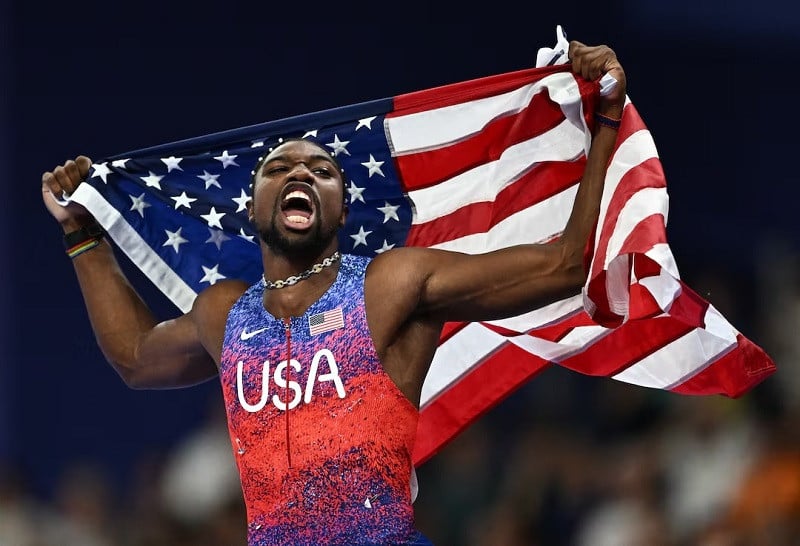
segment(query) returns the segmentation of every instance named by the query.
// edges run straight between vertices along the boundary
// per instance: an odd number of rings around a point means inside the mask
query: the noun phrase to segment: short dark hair
[[[343,201],[346,205],[346,184],[343,167],[335,155],[330,152],[325,146],[314,140],[308,139],[301,137],[289,137],[284,139],[280,139],[276,145],[268,149],[268,152],[259,157],[254,168],[251,172],[250,185],[250,192],[251,198],[254,197],[254,193],[255,183],[258,173],[271,152],[276,148],[290,142],[295,142],[299,141],[308,142],[316,146],[321,150],[329,157],[331,161],[339,171],[342,183],[342,195]]]

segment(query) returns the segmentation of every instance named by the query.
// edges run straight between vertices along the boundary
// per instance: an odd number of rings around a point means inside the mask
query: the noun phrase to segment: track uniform
[[[271,316],[263,307],[263,285],[259,282],[250,287],[232,307],[227,320],[220,373],[233,449],[239,470],[247,510],[249,546],[349,545],[417,545],[431,544],[415,530],[410,488],[411,458],[419,411],[409,402],[384,371],[373,346],[365,315],[364,278],[369,259],[343,254],[336,282],[300,317],[282,319]]]

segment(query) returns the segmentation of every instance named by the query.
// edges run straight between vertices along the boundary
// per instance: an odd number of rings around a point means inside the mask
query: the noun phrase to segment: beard
[[[280,210],[276,208],[267,226],[262,226],[255,222],[255,227],[262,241],[276,253],[286,255],[301,255],[316,256],[327,248],[333,239],[337,237],[338,227],[323,228],[322,222],[317,222],[310,230],[302,234],[284,233],[278,227]]]

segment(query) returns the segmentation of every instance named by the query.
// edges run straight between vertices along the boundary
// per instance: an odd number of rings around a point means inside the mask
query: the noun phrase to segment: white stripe
[[[477,323],[470,323],[442,344],[438,348],[423,384],[420,403],[420,409],[465,374],[479,362],[507,341],[506,337],[496,333]]]
[[[580,93],[572,73],[563,72],[548,76],[534,83],[526,85],[509,92],[490,97],[392,118],[385,119],[385,129],[395,155],[401,155],[433,149],[454,143],[480,132],[491,121],[506,116],[515,114],[528,106],[534,96],[545,88],[549,88],[551,97],[565,109],[574,109],[576,103],[580,103]]]
[[[518,332],[523,333],[534,328],[540,328],[560,321],[580,310],[583,304],[581,294],[561,300],[557,301],[548,305],[514,317],[483,322]]]
[[[706,321],[715,324],[715,331],[697,328],[678,339],[662,347],[625,370],[613,376],[614,379],[641,386],[659,389],[668,389],[681,384],[701,371],[720,357],[737,346],[736,338],[730,336],[731,328],[726,327],[727,322],[710,306],[706,316]]]
[[[666,188],[645,188],[638,191],[630,197],[621,210],[618,217],[612,233],[609,238],[605,260],[606,267],[615,258],[619,255],[622,246],[626,239],[640,222],[651,215],[660,214],[666,218],[667,212],[667,195]]]
[[[426,188],[409,192],[409,198],[413,201],[415,214],[412,223],[417,224],[424,223],[449,214],[466,205],[477,202],[489,202],[494,200],[499,192],[519,179],[538,164],[547,161],[573,161],[582,156],[584,149],[582,145],[582,131],[566,120],[554,128],[538,136],[507,148],[497,160],[473,168],[450,179]]]
[[[680,275],[674,257],[668,244],[666,243],[657,243],[644,254],[651,258],[657,263],[673,277],[676,279],[680,279]]]
[[[93,187],[88,182],[78,186],[77,190],[71,195],[71,200],[80,203],[88,210],[110,235],[116,244],[141,271],[184,313],[189,311],[197,295],[145,241],[111,204]]]
[[[629,276],[631,272],[630,259],[628,255],[616,256],[614,260],[609,263],[606,268],[607,272],[605,280],[606,294],[610,311],[619,316],[627,318],[630,301],[630,283]]]
[[[545,200],[512,215],[503,220],[494,226],[488,232],[471,234],[466,236],[437,244],[431,247],[474,254],[486,252],[519,244],[539,243],[560,235],[568,219],[577,191],[578,185],[576,184]]]
[[[668,310],[672,303],[681,293],[681,284],[668,272],[662,267],[658,276],[652,276],[639,279],[638,283],[646,288],[650,293],[658,304],[662,311]]]
[[[587,349],[590,344],[609,333],[609,330],[600,326],[585,326],[574,328],[562,341],[554,342],[528,335],[509,337],[508,341],[532,354],[549,361],[557,362]]]
[[[597,225],[603,227],[605,223],[609,205],[623,177],[631,170],[650,158],[658,157],[655,146],[649,131],[644,129],[632,134],[622,143],[613,155],[606,174],[600,208],[600,213]],[[606,236],[605,230],[598,229],[596,235],[595,248],[600,248],[600,238]],[[602,263],[606,265],[614,255],[608,252]]]

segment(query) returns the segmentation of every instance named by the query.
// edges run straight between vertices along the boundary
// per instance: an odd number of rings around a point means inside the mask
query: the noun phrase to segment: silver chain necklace
[[[283,280],[271,281],[267,280],[265,276],[262,275],[262,281],[264,286],[267,290],[278,289],[296,284],[314,274],[320,273],[324,269],[334,264],[340,259],[340,254],[338,250],[330,256],[322,260],[322,262],[315,264],[307,270],[297,275],[289,277]]]

